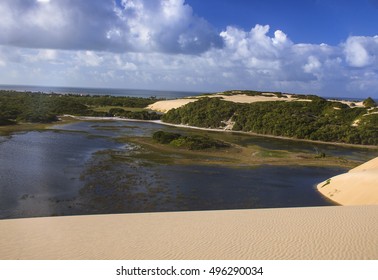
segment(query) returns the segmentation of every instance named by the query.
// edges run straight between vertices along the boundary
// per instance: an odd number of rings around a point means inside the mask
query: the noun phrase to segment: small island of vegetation
[[[191,150],[215,149],[224,148],[228,148],[232,146],[225,142],[219,140],[213,139],[207,136],[198,135],[194,135],[184,136],[180,134],[162,131],[158,131],[153,134],[153,139],[161,144],[169,144],[175,147],[183,148]]]

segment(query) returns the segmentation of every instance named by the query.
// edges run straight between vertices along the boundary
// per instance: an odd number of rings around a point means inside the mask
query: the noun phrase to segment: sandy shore
[[[0,259],[378,259],[378,251],[374,244],[378,244],[378,206],[336,206],[327,207],[248,210],[131,214],[37,218],[8,220],[0,220]]]
[[[317,185],[317,189],[324,195],[334,201],[342,205],[378,205],[378,157],[373,159],[353,169],[348,172],[331,178]]]

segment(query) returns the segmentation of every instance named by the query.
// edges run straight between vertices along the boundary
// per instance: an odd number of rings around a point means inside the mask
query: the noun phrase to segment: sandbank
[[[0,220],[0,259],[208,259],[378,259],[378,249],[372,244],[378,244],[378,205],[376,206],[347,206],[269,209],[185,212],[101,215]]]
[[[342,205],[378,205],[378,157],[373,159],[353,169],[348,172],[331,178],[317,185],[317,189],[324,195],[330,199]]]

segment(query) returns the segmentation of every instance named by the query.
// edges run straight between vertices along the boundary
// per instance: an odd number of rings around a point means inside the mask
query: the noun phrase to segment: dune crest
[[[378,157],[373,159],[353,169],[348,172],[331,178],[317,185],[317,189],[325,196],[334,201],[342,205],[374,205],[378,204]]]

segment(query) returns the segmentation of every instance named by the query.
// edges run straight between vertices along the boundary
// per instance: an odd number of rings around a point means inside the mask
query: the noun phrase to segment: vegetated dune
[[[245,210],[182,212],[134,214],[122,214],[18,219],[0,221],[0,259],[378,259],[378,251],[374,244],[378,244],[378,206],[346,206]]]
[[[285,97],[279,97],[267,93],[265,94],[254,96],[250,96],[245,94],[225,95],[221,93],[216,94],[194,97],[179,99],[168,100],[158,101],[152,104],[147,107],[148,109],[164,113],[172,109],[176,109],[189,103],[197,101],[200,97],[207,97],[212,98],[219,97],[226,101],[238,103],[252,103],[257,102],[278,101],[284,101],[288,102],[293,101],[306,101],[311,102],[311,100],[306,99],[302,99],[296,98],[289,94],[283,95]]]
[[[348,172],[331,178],[317,185],[317,189],[324,195],[334,201],[342,205],[369,205],[378,204],[378,157],[377,157],[353,169]]]
[[[252,103],[256,102],[279,101],[291,102],[294,101],[300,101],[311,102],[311,99],[304,99],[296,97],[291,94],[282,94],[281,96],[277,96],[272,93],[262,93],[259,95],[248,95],[241,92],[238,95],[237,93],[230,95],[220,92],[220,93],[209,95],[191,97],[179,99],[168,100],[158,101],[148,106],[147,109],[165,113],[172,109],[176,109],[189,103],[197,101],[199,98],[204,97],[214,98],[219,97],[226,101],[238,103]],[[329,101],[341,102],[351,107],[364,107],[363,102],[356,102],[341,100],[334,100],[330,99]]]

